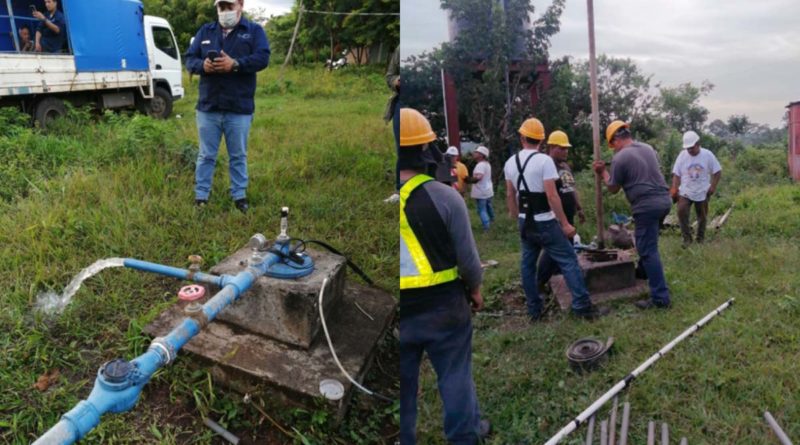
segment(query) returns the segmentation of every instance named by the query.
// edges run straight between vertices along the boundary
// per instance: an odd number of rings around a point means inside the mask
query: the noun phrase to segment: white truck
[[[14,106],[31,115],[35,124],[43,128],[51,121],[66,114],[65,101],[77,106],[91,104],[100,109],[136,107],[142,112],[158,118],[166,118],[171,114],[173,101],[183,97],[181,56],[170,25],[165,19],[144,15],[141,0],[62,0],[58,6],[66,21],[66,44],[62,53],[21,52],[20,29],[27,26],[31,36],[35,35],[38,21],[31,16],[33,8],[45,12],[43,0],[0,0],[0,106]],[[3,29],[13,30],[4,34]]]

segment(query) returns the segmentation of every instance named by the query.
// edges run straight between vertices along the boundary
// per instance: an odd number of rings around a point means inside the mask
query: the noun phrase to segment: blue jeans
[[[640,263],[647,274],[652,302],[658,305],[666,305],[670,303],[670,296],[663,269],[658,248],[659,226],[661,221],[670,210],[666,209],[639,213],[633,215],[635,226],[635,236],[636,246],[640,259]]]
[[[224,134],[229,158],[230,191],[232,198],[236,200],[245,198],[248,183],[247,164],[247,144],[250,127],[253,119],[253,114],[238,114],[226,112],[207,112],[197,111],[197,123],[200,148],[196,163],[195,182],[195,199],[207,200],[211,190],[213,176],[218,152],[222,137]]]
[[[590,309],[591,303],[581,270],[579,266],[577,256],[570,242],[563,233],[556,219],[542,222],[535,222],[535,235],[532,239],[524,237],[524,219],[520,218],[519,223],[520,230],[523,235],[521,242],[522,251],[521,266],[522,283],[526,296],[528,315],[538,318],[542,311],[542,301],[538,291],[537,272],[537,261],[541,252],[545,251],[559,267],[572,295],[572,312],[584,312]]]
[[[477,207],[477,212],[483,226],[484,230],[488,230],[495,217],[492,205],[492,198],[485,199],[475,199]]]
[[[445,434],[449,444],[473,445],[478,443],[480,414],[471,367],[472,345],[472,326],[469,306],[465,296],[450,303],[419,314],[400,318],[400,380],[401,386],[400,427],[400,444],[405,445],[414,445],[416,441],[416,425],[419,370],[424,351],[427,355],[437,375],[437,384],[443,405]]]
[[[401,107],[399,97],[395,103],[393,111],[393,131],[395,139],[397,155],[396,168],[396,190],[400,190],[399,158],[400,142],[400,111]]]

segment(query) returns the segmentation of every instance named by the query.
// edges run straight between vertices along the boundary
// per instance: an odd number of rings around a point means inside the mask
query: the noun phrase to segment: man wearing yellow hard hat
[[[669,212],[672,205],[667,184],[661,172],[657,153],[653,147],[645,143],[633,140],[629,124],[616,119],[606,128],[606,138],[614,154],[609,172],[602,160],[595,161],[593,167],[596,173],[601,176],[609,192],[613,194],[622,189],[631,205],[635,227],[635,239],[641,267],[647,275],[650,289],[650,299],[635,302],[636,306],[642,309],[655,308],[667,308],[671,306],[670,294],[666,281],[658,247],[659,228],[661,222]]]
[[[544,127],[538,119],[532,118],[525,121],[519,129],[522,150],[505,163],[504,172],[506,178],[507,204],[510,217],[518,219],[520,229],[522,254],[521,261],[522,284],[525,292],[528,313],[531,323],[540,320],[542,313],[542,300],[539,294],[537,279],[537,259],[543,250],[557,263],[572,294],[572,313],[582,318],[593,319],[606,314],[605,310],[599,310],[591,302],[578,261],[570,239],[576,235],[575,227],[566,218],[555,184],[558,176],[553,159],[540,151],[540,147],[546,137]]]
[[[476,444],[490,432],[489,422],[481,419],[471,366],[472,338],[471,310],[482,310],[483,302],[480,291],[482,271],[464,200],[454,189],[425,174],[432,160],[427,145],[436,139],[428,120],[416,110],[403,107],[400,111],[400,145],[398,164],[400,171],[400,340],[401,421],[400,443],[411,445],[416,443],[417,398],[419,370],[422,356],[426,353],[437,375],[438,386],[443,405],[445,434],[449,443]]]
[[[574,217],[577,213],[580,223],[585,223],[586,219],[580,201],[575,179],[567,160],[569,150],[572,146],[566,133],[559,130],[551,133],[547,140],[547,153],[553,160],[557,170],[558,178],[555,184],[566,218],[571,225],[575,225]],[[538,266],[538,277],[539,289],[543,289],[545,285],[553,275],[560,273],[558,266],[545,250],[541,255]]]

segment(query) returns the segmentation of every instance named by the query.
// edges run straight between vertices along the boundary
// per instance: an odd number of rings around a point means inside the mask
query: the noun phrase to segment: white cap
[[[238,1],[236,0],[215,0],[214,5],[216,6],[220,3],[235,3]]]
[[[446,155],[455,156],[459,155],[459,150],[454,146],[450,146],[445,153]]]
[[[683,134],[683,148],[685,149],[693,147],[700,139],[699,135],[693,131],[688,131]]]
[[[483,146],[479,146],[475,151],[481,154],[486,158],[490,157],[489,156],[489,150],[487,147]]]

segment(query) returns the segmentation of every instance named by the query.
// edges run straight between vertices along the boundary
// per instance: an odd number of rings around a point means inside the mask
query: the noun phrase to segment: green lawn
[[[173,302],[181,282],[121,269],[108,270],[86,282],[62,316],[49,320],[33,313],[37,293],[49,290],[60,292],[73,276],[100,257],[132,257],[184,267],[190,254],[201,254],[208,268],[245,244],[253,233],[260,232],[271,238],[277,234],[280,206],[291,207],[290,234],[300,237],[325,240],[344,251],[382,287],[397,291],[397,208],[381,202],[393,190],[393,141],[390,128],[381,119],[388,94],[380,69],[356,69],[331,73],[311,67],[286,70],[283,80],[277,67],[259,75],[257,110],[250,137],[249,160],[251,212],[244,216],[234,208],[228,193],[227,157],[221,152],[209,207],[199,212],[193,205],[193,174],[197,143],[194,108],[198,83],[185,81],[189,97],[177,102],[172,118],[166,121],[108,113],[99,117],[78,109],[47,136],[10,123],[18,119],[10,112],[0,114],[0,227],[0,443],[29,444],[90,391],[99,364],[117,357],[133,358],[145,350],[149,342],[140,329]],[[339,428],[321,411],[306,412],[275,405],[263,396],[269,414],[298,431],[291,439],[279,433],[251,406],[241,403],[241,397],[213,384],[206,370],[183,355],[170,367],[160,370],[144,391],[135,409],[123,415],[108,415],[83,443],[219,443],[201,423],[201,414],[211,415],[241,437],[285,443],[381,443],[396,430],[398,408],[355,397],[353,413]],[[397,397],[398,383],[375,368],[366,381],[379,385],[378,390]],[[31,388],[38,376],[53,368],[61,372],[58,382],[44,393]],[[394,369],[396,343],[390,335],[380,356],[386,369]]]
[[[661,252],[673,298],[672,310],[642,312],[628,303],[613,304],[611,315],[597,322],[581,321],[553,310],[545,322],[530,326],[522,316],[477,316],[474,320],[474,374],[482,410],[496,429],[492,444],[539,444],[548,439],[638,365],[695,322],[732,296],[737,302],[698,333],[681,343],[620,395],[619,421],[623,401],[631,402],[631,425],[629,443],[645,443],[648,420],[669,423],[672,444],[685,435],[690,444],[777,444],[762,416],[765,409],[771,411],[790,437],[800,438],[800,329],[797,322],[800,309],[800,189],[785,178],[785,153],[748,151],[735,162],[725,159],[720,194],[712,203],[712,215],[725,211],[731,203],[736,205],[728,223],[705,244],[682,250],[679,232],[666,232],[661,239]],[[507,217],[501,189],[494,202],[499,219],[489,234],[478,233],[480,225],[471,205],[472,221],[482,259],[497,259],[500,265],[485,273],[484,294],[490,314],[524,309],[524,298],[519,279],[519,245],[514,223]],[[571,373],[563,352],[571,342],[583,336],[615,337],[614,355],[604,368],[585,376]],[[434,375],[429,366],[423,374],[420,443],[444,443]],[[584,172],[577,176],[586,208],[593,209],[592,176]],[[607,196],[607,209],[630,213],[622,196]],[[592,219],[578,229],[586,243],[592,237],[595,224]],[[582,444],[587,430],[583,426],[564,443]],[[598,419],[609,417],[610,402],[598,413]]]

